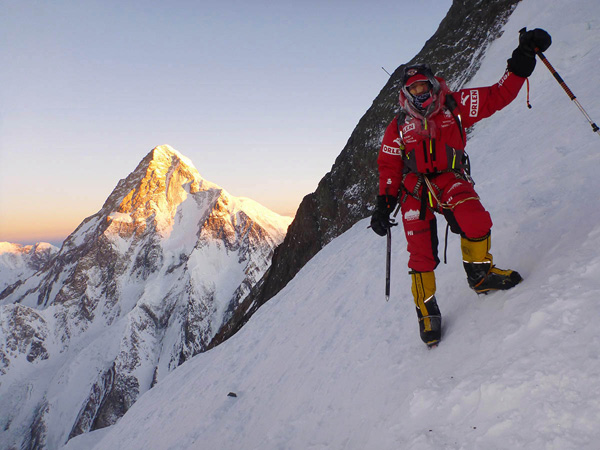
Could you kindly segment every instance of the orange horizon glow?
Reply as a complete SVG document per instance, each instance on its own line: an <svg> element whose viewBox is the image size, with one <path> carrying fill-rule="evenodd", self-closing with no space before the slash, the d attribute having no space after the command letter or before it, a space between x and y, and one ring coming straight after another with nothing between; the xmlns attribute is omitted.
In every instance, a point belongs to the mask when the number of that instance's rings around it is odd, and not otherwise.
<svg viewBox="0 0 600 450"><path fill-rule="evenodd" d="M66 211L57 216L56 211L39 211L24 210L6 214L0 211L0 242L7 242L24 245L31 245L40 242L46 242L57 245L65 240L85 219L96 213L81 209ZM287 205L280 201L278 205L271 205L270 209L281 215L294 218L296 211L292 212L288 200Z"/></svg>
<svg viewBox="0 0 600 450"><path fill-rule="evenodd" d="M89 210L83 208L79 209L67 207L59 214L49 206L40 210L33 210L25 208L14 209L2 208L0 215L0 241L28 245L34 244L38 242L47 242L55 244L64 241L79 225L85 218L91 215Z"/></svg>

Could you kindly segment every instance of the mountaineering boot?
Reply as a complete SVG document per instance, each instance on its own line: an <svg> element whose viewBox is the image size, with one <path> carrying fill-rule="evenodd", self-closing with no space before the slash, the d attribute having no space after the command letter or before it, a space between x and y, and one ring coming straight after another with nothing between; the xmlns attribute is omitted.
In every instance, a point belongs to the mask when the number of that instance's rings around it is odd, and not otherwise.
<svg viewBox="0 0 600 450"><path fill-rule="evenodd" d="M441 316L434 293L436 289L434 272L421 272L411 271L410 273L412 280L412 291L414 298L419 324L420 336L424 343L430 347L437 345L441 337Z"/></svg>
<svg viewBox="0 0 600 450"><path fill-rule="evenodd" d="M463 257L463 263L469 285L472 289L478 293L486 293L492 290L506 290L512 288L523 280L518 272L511 270L506 270L500 269L493 265L493 258L489 251L491 243L490 233L480 239L474 240L461 237L461 246Z"/></svg>

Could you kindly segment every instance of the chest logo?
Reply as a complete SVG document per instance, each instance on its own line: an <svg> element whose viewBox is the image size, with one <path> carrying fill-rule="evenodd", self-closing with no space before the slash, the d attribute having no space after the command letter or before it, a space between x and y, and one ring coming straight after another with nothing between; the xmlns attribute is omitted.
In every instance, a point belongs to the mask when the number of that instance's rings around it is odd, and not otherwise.
<svg viewBox="0 0 600 450"><path fill-rule="evenodd" d="M413 130L417 127L416 126L414 122L409 124L405 126L404 126L402 130L403 134Z"/></svg>

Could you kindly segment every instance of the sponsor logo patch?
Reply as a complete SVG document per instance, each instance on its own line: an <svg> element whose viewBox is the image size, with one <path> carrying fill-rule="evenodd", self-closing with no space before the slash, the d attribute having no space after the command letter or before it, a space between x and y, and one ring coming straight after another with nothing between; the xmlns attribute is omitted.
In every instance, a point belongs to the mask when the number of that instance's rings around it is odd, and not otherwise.
<svg viewBox="0 0 600 450"><path fill-rule="evenodd" d="M404 213L404 220L407 221L413 221L418 219L419 217L419 211L417 210L411 210L413 209L409 210Z"/></svg>
<svg viewBox="0 0 600 450"><path fill-rule="evenodd" d="M407 231L407 236L412 236L427 233L431 231L428 229L420 229L422 230L412 231Z"/></svg>
<svg viewBox="0 0 600 450"><path fill-rule="evenodd" d="M403 134L413 130L416 128L416 124L414 123L410 123L402 128L402 130Z"/></svg>
<svg viewBox="0 0 600 450"><path fill-rule="evenodd" d="M388 145L383 145L382 151L385 153L392 155L400 155L401 153L400 148L387 146Z"/></svg>
<svg viewBox="0 0 600 450"><path fill-rule="evenodd" d="M507 73L506 71L505 73L498 83L499 86L502 86L504 82L505 82L509 75L508 71Z"/></svg>
<svg viewBox="0 0 600 450"><path fill-rule="evenodd" d="M449 188L451 189L448 189L448 193L450 192L457 187L463 186L462 185L462 183L458 182L454 184Z"/></svg>
<svg viewBox="0 0 600 450"><path fill-rule="evenodd" d="M450 119L443 120L441 126L443 127L441 128L446 128L450 126L454 126L455 124L455 123L454 119L450 118Z"/></svg>
<svg viewBox="0 0 600 450"><path fill-rule="evenodd" d="M471 90L470 93L471 98L470 113L470 117L477 117L479 112L479 92L476 90Z"/></svg>

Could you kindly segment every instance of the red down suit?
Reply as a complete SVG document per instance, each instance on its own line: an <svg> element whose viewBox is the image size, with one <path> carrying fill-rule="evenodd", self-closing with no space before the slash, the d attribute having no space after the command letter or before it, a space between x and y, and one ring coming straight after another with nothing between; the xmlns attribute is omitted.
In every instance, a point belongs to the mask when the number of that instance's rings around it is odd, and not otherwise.
<svg viewBox="0 0 600 450"><path fill-rule="evenodd" d="M439 265L437 227L434 211L444 214L453 231L469 239L483 238L490 232L492 225L491 217L480 202L469 177L465 175L466 160L465 155L466 134L465 129L505 107L515 99L526 79L507 71L498 83L488 87L468 88L453 92L449 91L443 79L436 77L441 86L438 98L439 107L427 117L419 116L413 112L399 115L390 123L385 132L378 158L380 181L379 195L399 196L409 256L408 268L420 272L432 271ZM399 117L402 122L399 127Z"/></svg>

